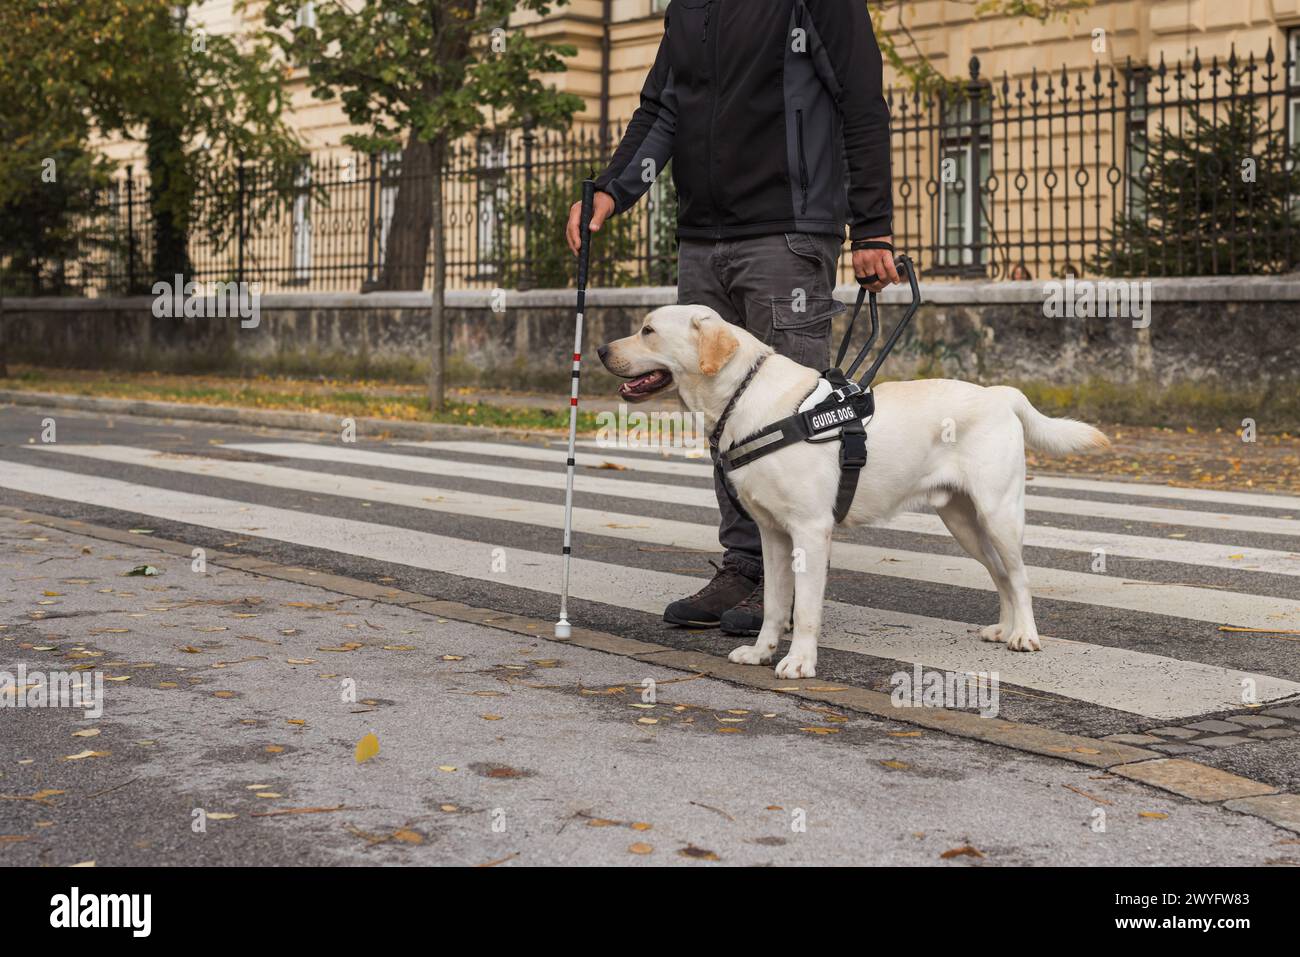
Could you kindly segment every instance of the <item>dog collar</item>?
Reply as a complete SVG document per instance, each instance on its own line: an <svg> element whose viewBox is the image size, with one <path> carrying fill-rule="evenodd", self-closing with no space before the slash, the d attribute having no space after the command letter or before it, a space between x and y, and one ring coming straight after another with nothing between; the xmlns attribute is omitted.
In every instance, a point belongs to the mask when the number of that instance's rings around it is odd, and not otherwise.
<svg viewBox="0 0 1300 957"><path fill-rule="evenodd" d="M762 355L750 369L730 399L709 438L710 445L716 449L719 445L720 439L726 424L735 406L752 381L759 369L766 360L767 355Z"/></svg>

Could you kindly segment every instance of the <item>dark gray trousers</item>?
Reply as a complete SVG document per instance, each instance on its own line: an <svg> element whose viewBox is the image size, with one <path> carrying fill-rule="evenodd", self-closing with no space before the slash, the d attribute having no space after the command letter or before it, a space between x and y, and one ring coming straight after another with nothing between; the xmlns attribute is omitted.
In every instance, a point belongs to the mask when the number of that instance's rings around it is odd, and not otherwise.
<svg viewBox="0 0 1300 957"><path fill-rule="evenodd" d="M841 237L796 233L719 241L681 240L679 247L678 303L708 305L729 322L741 326L785 356L801 364L821 370L829 365L829 342L832 318L843 308L832 298L841 244ZM755 580L762 579L761 539L756 525L738 512L729 497L714 449L714 484L721 515L719 540L724 550L724 561Z"/></svg>

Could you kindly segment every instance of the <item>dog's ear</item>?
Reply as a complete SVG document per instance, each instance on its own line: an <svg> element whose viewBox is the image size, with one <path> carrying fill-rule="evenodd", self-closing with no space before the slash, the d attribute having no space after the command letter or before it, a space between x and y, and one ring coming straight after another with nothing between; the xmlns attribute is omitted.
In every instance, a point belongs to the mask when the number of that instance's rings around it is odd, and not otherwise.
<svg viewBox="0 0 1300 957"><path fill-rule="evenodd" d="M699 362L700 372L707 376L716 375L731 358L739 347L739 342L726 321L710 316L697 316L692 318L692 323L699 335Z"/></svg>

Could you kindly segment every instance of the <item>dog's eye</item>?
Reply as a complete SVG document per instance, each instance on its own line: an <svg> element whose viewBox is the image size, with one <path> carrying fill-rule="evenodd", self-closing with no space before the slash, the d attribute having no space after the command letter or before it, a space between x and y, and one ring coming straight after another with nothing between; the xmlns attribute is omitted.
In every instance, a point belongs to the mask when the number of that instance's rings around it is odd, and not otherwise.
<svg viewBox="0 0 1300 957"><path fill-rule="evenodd" d="M653 329L649 327L643 327L640 333L644 336L647 336L653 334Z"/></svg>

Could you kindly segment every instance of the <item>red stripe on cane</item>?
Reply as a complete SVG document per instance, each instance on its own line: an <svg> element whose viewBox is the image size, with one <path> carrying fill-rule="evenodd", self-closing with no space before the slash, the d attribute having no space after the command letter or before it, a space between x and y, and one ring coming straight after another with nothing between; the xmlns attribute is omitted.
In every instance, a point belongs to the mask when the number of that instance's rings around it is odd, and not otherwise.
<svg viewBox="0 0 1300 957"><path fill-rule="evenodd" d="M571 405L576 407L578 404L578 398L574 396L571 400Z"/></svg>
<svg viewBox="0 0 1300 957"><path fill-rule="evenodd" d="M573 356L574 362L580 362L581 357L580 353L575 352Z"/></svg>

